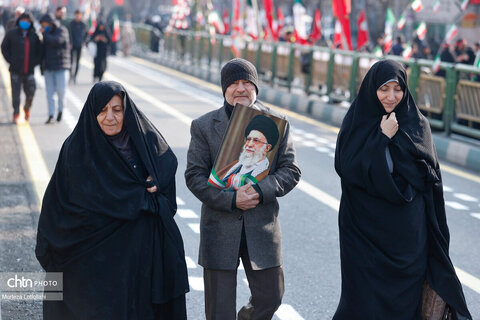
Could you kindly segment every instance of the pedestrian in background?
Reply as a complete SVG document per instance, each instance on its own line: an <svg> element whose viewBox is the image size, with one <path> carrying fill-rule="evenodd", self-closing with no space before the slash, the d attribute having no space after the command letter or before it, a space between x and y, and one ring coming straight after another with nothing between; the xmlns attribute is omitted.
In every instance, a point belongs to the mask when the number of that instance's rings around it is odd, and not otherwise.
<svg viewBox="0 0 480 320"><path fill-rule="evenodd" d="M102 80L104 72L106 71L107 63L107 59L109 47L109 44L111 40L111 34L106 24L102 19L97 22L97 26L91 37L91 41L93 41L96 45L96 54L94 58L94 71L93 75L94 79L94 82Z"/></svg>
<svg viewBox="0 0 480 320"><path fill-rule="evenodd" d="M35 31L33 18L30 13L26 12L21 14L16 21L16 27L7 32L1 44L1 50L5 59L10 65L9 69L10 73L12 102L13 110L13 122L17 123L19 119L21 94L22 85L25 95L25 102L24 106L25 120L29 121L30 112L36 88L34 76L34 68L41 62L41 51L42 45L38 36Z"/></svg>
<svg viewBox="0 0 480 320"><path fill-rule="evenodd" d="M67 89L70 66L70 55L69 34L67 29L58 22L51 14L47 13L39 20L42 26L41 30L43 35L43 64L49 115L46 124L54 123L55 108L58 109L56 121L61 121L65 102L65 93ZM57 93L58 108L56 108L54 97Z"/></svg>
<svg viewBox="0 0 480 320"><path fill-rule="evenodd" d="M83 20L83 13L77 9L74 14L74 19L70 23L71 49L71 80L76 84L76 79L79 67L80 58L81 58L82 49L85 43L87 36L87 27Z"/></svg>
<svg viewBox="0 0 480 320"><path fill-rule="evenodd" d="M274 112L256 100L258 89L258 76L255 67L248 61L236 58L228 62L221 70L221 81L224 100L224 106L202 116L191 123L191 139L187 157L187 167L185 173L187 187L202 202L200 232L199 264L204 267L205 311L207 320L220 319L236 319L236 305L237 269L241 257L248 280L251 294L250 302L238 312L238 319L271 319L281 303L284 291L284 281L281 252L281 231L278 217L279 209L277 198L286 194L294 188L299 181L301 173L295 158L295 151L287 122L286 130L280 134L281 138L275 161L266 177L254 185L248 184L232 191L220 190L207 183L234 108L237 103L266 112Z"/></svg>
<svg viewBox="0 0 480 320"><path fill-rule="evenodd" d="M121 33L122 51L124 56L129 56L131 52L131 48L135 42L136 40L135 32L132 27L132 24L130 19L130 15L127 16L127 21L125 22L123 27Z"/></svg>
<svg viewBox="0 0 480 320"><path fill-rule="evenodd" d="M353 102L344 119L338 136L335 159L335 168L341 179L342 192L339 214L339 223L342 290L339 304L333 320L363 319L422 319L422 293L427 284L444 300L455 319L472 319L466 305L462 289L449 256L449 233L447 224L441 174L428 120L421 114L407 87L406 71L400 63L390 60L382 60L373 65L364 78L357 97Z"/></svg>
<svg viewBox="0 0 480 320"><path fill-rule="evenodd" d="M129 320L186 320L185 294L189 289L183 242L174 218L177 209L175 183L177 160L164 138L134 103L121 84L114 82L99 82L91 89L74 130L64 143L53 174L44 196L37 234L36 257L47 272L63 272L63 301L43 301L43 319L56 320L76 319Z"/></svg>
<svg viewBox="0 0 480 320"><path fill-rule="evenodd" d="M5 32L7 32L15 27L19 16L25 12L25 11L24 7L20 6L17 6L14 12L14 17L10 19L7 23L5 27Z"/></svg>
<svg viewBox="0 0 480 320"><path fill-rule="evenodd" d="M470 46L468 46L466 39L461 39L457 40L455 49L456 61L458 63L473 65L475 60L475 54L473 50Z"/></svg>
<svg viewBox="0 0 480 320"><path fill-rule="evenodd" d="M440 54L440 58L442 62L456 63L455 62L455 58L454 54L453 54L449 44L447 43L443 43L442 45L442 49ZM443 69L441 69L435 73L435 75L443 77L446 77L446 71Z"/></svg>

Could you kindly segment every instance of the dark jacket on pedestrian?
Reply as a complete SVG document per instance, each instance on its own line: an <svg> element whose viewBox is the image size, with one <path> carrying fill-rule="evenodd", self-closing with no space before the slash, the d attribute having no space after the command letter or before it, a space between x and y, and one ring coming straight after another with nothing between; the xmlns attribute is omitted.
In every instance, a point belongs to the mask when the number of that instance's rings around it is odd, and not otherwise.
<svg viewBox="0 0 480 320"><path fill-rule="evenodd" d="M5 59L10 65L9 71L13 73L22 74L33 74L35 66L39 64L41 60L41 42L33 26L33 17L28 13L24 13L18 17L15 27L7 32L1 44L1 50ZM31 23L30 28L26 30L22 30L19 26L19 21L26 18L29 19Z"/></svg>
<svg viewBox="0 0 480 320"><path fill-rule="evenodd" d="M71 65L69 43L69 35L68 31L65 27L60 25L59 21L55 19L50 14L46 14L41 18L40 22L48 22L53 25L51 29L43 32L43 58L44 70L56 71L64 69L70 69Z"/></svg>
<svg viewBox="0 0 480 320"><path fill-rule="evenodd" d="M82 21L78 21L72 20L70 24L70 31L72 47L75 48L81 48L85 42L87 34L87 28L86 24Z"/></svg>

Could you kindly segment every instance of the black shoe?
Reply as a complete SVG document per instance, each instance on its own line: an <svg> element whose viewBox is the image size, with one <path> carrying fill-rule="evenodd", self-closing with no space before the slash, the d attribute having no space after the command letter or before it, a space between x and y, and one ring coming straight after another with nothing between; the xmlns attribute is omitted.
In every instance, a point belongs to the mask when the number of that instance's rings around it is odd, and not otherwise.
<svg viewBox="0 0 480 320"><path fill-rule="evenodd" d="M49 116L49 117L45 123L46 124L50 124L54 123L54 119L53 116Z"/></svg>
<svg viewBox="0 0 480 320"><path fill-rule="evenodd" d="M60 122L62 118L62 112L58 112L57 119L56 118L57 122Z"/></svg>

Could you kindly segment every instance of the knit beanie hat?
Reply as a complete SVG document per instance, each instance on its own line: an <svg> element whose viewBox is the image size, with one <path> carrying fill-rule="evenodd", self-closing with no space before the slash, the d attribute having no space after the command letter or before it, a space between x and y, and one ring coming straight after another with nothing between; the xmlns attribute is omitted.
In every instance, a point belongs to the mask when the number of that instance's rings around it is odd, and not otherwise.
<svg viewBox="0 0 480 320"><path fill-rule="evenodd" d="M254 84L256 89L256 93L258 94L258 77L256 69L254 65L248 61L244 59L238 58L234 58L228 62L224 65L221 71L221 82L223 94L225 97L225 92L228 87L233 83L238 80L247 80Z"/></svg>

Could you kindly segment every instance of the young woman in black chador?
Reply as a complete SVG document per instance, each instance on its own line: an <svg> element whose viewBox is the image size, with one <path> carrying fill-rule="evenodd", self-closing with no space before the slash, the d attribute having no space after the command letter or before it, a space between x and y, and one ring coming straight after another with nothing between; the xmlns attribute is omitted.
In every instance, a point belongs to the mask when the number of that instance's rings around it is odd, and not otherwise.
<svg viewBox="0 0 480 320"><path fill-rule="evenodd" d="M341 298L333 320L370 319L406 320L421 319L422 301L422 290L426 281L448 305L455 319L471 319L461 286L449 256L449 233L446 218L441 174L428 120L419 111L408 89L405 69L399 63L389 60L382 60L373 65L363 80L359 93L345 117L338 136L335 160L335 168L341 179L342 193L339 216L342 287Z"/></svg>
<svg viewBox="0 0 480 320"><path fill-rule="evenodd" d="M148 319L169 320L186 320L185 294L189 289L182 237L173 218L176 211L175 175L177 166L177 159L160 133L135 105L123 87L116 82L99 82L91 90L74 131L63 144L55 170L44 196L38 229L36 255L43 268L48 272L63 272L63 301L44 301L44 319L61 319L144 320Z"/></svg>

